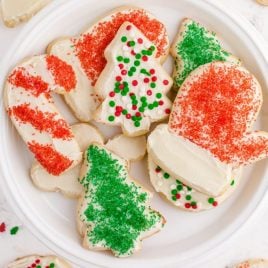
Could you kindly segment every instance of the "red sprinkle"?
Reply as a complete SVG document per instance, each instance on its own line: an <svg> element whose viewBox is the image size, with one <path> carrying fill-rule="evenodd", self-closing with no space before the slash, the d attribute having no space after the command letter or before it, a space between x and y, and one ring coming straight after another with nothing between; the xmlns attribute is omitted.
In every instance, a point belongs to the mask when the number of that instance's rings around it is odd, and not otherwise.
<svg viewBox="0 0 268 268"><path fill-rule="evenodd" d="M120 84L119 87L119 89L122 89L120 90L124 89L124 84Z"/></svg>
<svg viewBox="0 0 268 268"><path fill-rule="evenodd" d="M115 92L111 91L109 94L110 97L114 97L115 96Z"/></svg>
<svg viewBox="0 0 268 268"><path fill-rule="evenodd" d="M216 201L214 201L212 205L215 207L218 206L218 202Z"/></svg>
<svg viewBox="0 0 268 268"><path fill-rule="evenodd" d="M131 55L135 56L136 54L134 50L131 50Z"/></svg>
<svg viewBox="0 0 268 268"><path fill-rule="evenodd" d="M144 78L144 83L149 83L150 79L149 81L149 78Z"/></svg>
<svg viewBox="0 0 268 268"><path fill-rule="evenodd" d="M181 197L181 196L178 192L176 195L176 199L180 199Z"/></svg>
<svg viewBox="0 0 268 268"><path fill-rule="evenodd" d="M151 90L147 90L147 95L150 96L152 95L152 91Z"/></svg>
<svg viewBox="0 0 268 268"><path fill-rule="evenodd" d="M138 118L139 116L140 118L141 114L140 112L136 112L135 114Z"/></svg>
<svg viewBox="0 0 268 268"><path fill-rule="evenodd" d="M163 84L166 85L170 84L169 83L169 81L167 80L163 80Z"/></svg>
<svg viewBox="0 0 268 268"><path fill-rule="evenodd" d="M127 12L117 12L113 15L111 20L103 21L94 26L90 33L84 34L74 41L76 55L77 55L88 77L92 81L92 85L94 85L106 64L106 61L104 57L104 50L114 38L118 30L123 23L127 21L134 24L157 48L157 58L165 55L167 48L166 31L164 25L157 20L149 17L144 10L137 9Z"/></svg>
<svg viewBox="0 0 268 268"><path fill-rule="evenodd" d="M119 106L116 106L115 110L116 108L116 111L121 112L123 111L123 107Z"/></svg>
<svg viewBox="0 0 268 268"><path fill-rule="evenodd" d="M122 80L121 76L117 76L116 79L117 82L120 82Z"/></svg>
<svg viewBox="0 0 268 268"><path fill-rule="evenodd" d="M152 79L153 82L157 81L157 77L155 76L153 76Z"/></svg>
<svg viewBox="0 0 268 268"><path fill-rule="evenodd" d="M3 221L0 226L0 233L2 233L6 231L6 225Z"/></svg>
<svg viewBox="0 0 268 268"><path fill-rule="evenodd" d="M125 68L123 67L125 66L121 63L117 66L121 69Z"/></svg>
<svg viewBox="0 0 268 268"><path fill-rule="evenodd" d="M126 118L129 119L131 118L131 114L126 114Z"/></svg>
<svg viewBox="0 0 268 268"><path fill-rule="evenodd" d="M52 135L53 138L57 138L67 140L73 138L73 135L69 126L67 122L63 119L55 119L57 114L55 113L43 112L37 109L33 109L27 104L20 104L22 105L12 107L8 111L9 115L14 117L22 123L25 124L30 124L37 130L41 132L46 132Z"/></svg>
<svg viewBox="0 0 268 268"><path fill-rule="evenodd" d="M132 26L130 25L129 24L126 28L127 30L131 30Z"/></svg>
<svg viewBox="0 0 268 268"><path fill-rule="evenodd" d="M137 40L139 44L142 44L143 43L143 39L142 38L138 38L138 40Z"/></svg>
<svg viewBox="0 0 268 268"><path fill-rule="evenodd" d="M136 105L132 105L132 109L135 110L137 109L137 106Z"/></svg>
<svg viewBox="0 0 268 268"><path fill-rule="evenodd" d="M28 73L25 69L26 68L18 68L12 72L8 79L8 82L17 87L20 87L28 91L33 95L36 97L43 93L47 93L49 92L49 88L48 83L44 82L40 76L33 76Z"/></svg>
<svg viewBox="0 0 268 268"><path fill-rule="evenodd" d="M151 75L155 74L155 69L150 69L150 74L153 74Z"/></svg>
<svg viewBox="0 0 268 268"><path fill-rule="evenodd" d="M38 264L40 263L40 259L38 259L34 262Z"/></svg>
<svg viewBox="0 0 268 268"><path fill-rule="evenodd" d="M117 111L115 112L115 116L119 117L121 114L121 112Z"/></svg>
<svg viewBox="0 0 268 268"><path fill-rule="evenodd" d="M51 174L55 176L58 176L72 165L73 161L68 158L55 150L51 145L44 145L37 143L34 140L30 143L29 141L28 146L30 150L35 156L35 157L40 164Z"/></svg>
<svg viewBox="0 0 268 268"><path fill-rule="evenodd" d="M185 203L185 208L189 209L191 206L191 204L189 203Z"/></svg>
<svg viewBox="0 0 268 268"><path fill-rule="evenodd" d="M76 87L76 82L77 84L75 73L71 65L68 64L57 57L53 55L51 55L46 57L47 67L48 69L52 74L54 78L56 84L62 87L68 92L72 90Z"/></svg>
<svg viewBox="0 0 268 268"><path fill-rule="evenodd" d="M147 60L148 62L148 57L144 55L143 57L142 55L142 60L146 62Z"/></svg>
<svg viewBox="0 0 268 268"><path fill-rule="evenodd" d="M161 106L165 103L161 100L158 102L160 106Z"/></svg>
<svg viewBox="0 0 268 268"><path fill-rule="evenodd" d="M127 74L127 70L122 70L121 73L122 75L126 75Z"/></svg>
<svg viewBox="0 0 268 268"><path fill-rule="evenodd" d="M166 110L165 108L165 113L168 114L172 113L171 112L171 111L168 107Z"/></svg>
<svg viewBox="0 0 268 268"><path fill-rule="evenodd" d="M138 85L138 81L137 80L133 80L132 83L133 86L137 86Z"/></svg>

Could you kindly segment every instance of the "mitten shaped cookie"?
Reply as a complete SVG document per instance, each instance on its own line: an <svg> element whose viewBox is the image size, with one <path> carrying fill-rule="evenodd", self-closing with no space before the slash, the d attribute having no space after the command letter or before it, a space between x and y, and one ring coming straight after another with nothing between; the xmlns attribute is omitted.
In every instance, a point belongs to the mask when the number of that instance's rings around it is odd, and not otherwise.
<svg viewBox="0 0 268 268"><path fill-rule="evenodd" d="M6 108L12 122L32 153L33 153L37 161L51 174L58 175L79 163L82 158L82 154L71 130L69 125L61 115L54 104L51 94L53 92L61 94L65 94L73 90L76 85L76 77L72 67L55 56L40 55L30 58L15 67L8 76L5 86L5 94L4 99Z"/></svg>
<svg viewBox="0 0 268 268"><path fill-rule="evenodd" d="M190 19L185 19L183 20L176 38L175 39L171 48L171 53L174 58L174 72L173 70L174 88L179 89L182 84L189 74L195 69L202 65L215 61L225 61L234 63L239 65L240 63L239 59L235 57L230 53L224 50L216 34L210 31L201 25L197 22Z"/></svg>
<svg viewBox="0 0 268 268"><path fill-rule="evenodd" d="M66 262L66 261L55 256L43 256L31 255L33 256L28 256L20 258L13 262L8 265L7 268L55 268L71 268L71 265Z"/></svg>
<svg viewBox="0 0 268 268"><path fill-rule="evenodd" d="M69 63L73 67L77 77L77 86L75 90L64 96L66 103L70 106L77 118L81 121L87 122L91 120L96 109L100 105L100 100L94 90L94 86L99 76L103 70L106 64L106 60L104 57L104 52L106 48L114 38L119 28L124 22L129 21L138 27L141 31L154 45L157 49L156 59L163 61L167 55L169 50L169 41L167 35L165 26L151 14L144 9L133 7L122 7L114 10L109 13L95 23L78 37L68 38L61 38L51 43L48 48L48 53L56 56Z"/></svg>
<svg viewBox="0 0 268 268"><path fill-rule="evenodd" d="M151 122L159 121L167 118L170 112L171 104L170 100L165 96L172 85L172 81L159 62L156 58L157 53L157 49L133 24L126 22L119 29L114 39L105 50L105 57L108 62L100 76L95 86L96 91L104 100L97 112L95 117L97 121L111 125L120 125L124 133L129 136L137 136L148 132Z"/></svg>
<svg viewBox="0 0 268 268"><path fill-rule="evenodd" d="M148 150L154 162L174 177L179 177L183 183L213 197L221 195L231 182L234 169L244 166L262 159L268 156L268 133L259 131L252 131L252 126L258 115L262 102L262 95L261 88L255 77L244 68L229 63L215 62L200 67L191 73L182 86L175 100L168 125L160 125L150 135L148 139Z"/></svg>
<svg viewBox="0 0 268 268"><path fill-rule="evenodd" d="M125 257L132 254L141 248L141 241L145 238L155 233L161 229L165 222L164 218L157 212L151 209L149 204L152 194L132 180L129 174L128 165L127 161L119 157L101 145L97 144L91 144L85 153L84 158L84 163L81 172L80 181L84 188L84 194L80 201L78 209L78 229L83 238L83 244L86 248L94 250L111 250L117 257Z"/></svg>

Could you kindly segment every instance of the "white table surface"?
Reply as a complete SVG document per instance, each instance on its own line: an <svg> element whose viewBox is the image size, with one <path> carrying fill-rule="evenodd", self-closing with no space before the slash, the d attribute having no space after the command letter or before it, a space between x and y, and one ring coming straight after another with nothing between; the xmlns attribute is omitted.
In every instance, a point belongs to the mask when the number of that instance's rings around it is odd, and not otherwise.
<svg viewBox="0 0 268 268"><path fill-rule="evenodd" d="M268 193L257 210L246 224L234 235L219 247L211 251L197 263L193 260L192 267L205 268L222 268L243 260L249 258L255 258L262 257L268 259ZM13 212L5 200L0 188L0 224L4 221L7 225L7 232L0 234L0 268L4 267L10 261L20 256L36 253L41 254L54 254L49 249L33 236L26 226L23 225ZM255 0L212 0L218 1L230 9L243 15L250 21L263 36L268 43L268 7L261 6L255 3ZM6 52L10 45L24 26L24 24L14 29L8 29L0 22L0 62L2 57ZM20 225L20 230L17 235L13 236L9 235L9 228L16 225Z"/></svg>

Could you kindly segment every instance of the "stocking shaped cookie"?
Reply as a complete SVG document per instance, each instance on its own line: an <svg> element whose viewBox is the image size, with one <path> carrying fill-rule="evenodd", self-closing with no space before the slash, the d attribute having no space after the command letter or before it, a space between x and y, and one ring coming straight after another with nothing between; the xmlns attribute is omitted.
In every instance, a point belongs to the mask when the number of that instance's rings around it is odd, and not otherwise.
<svg viewBox="0 0 268 268"><path fill-rule="evenodd" d="M171 116L168 125L159 125L148 138L148 149L155 163L174 176L180 178L185 184L211 196L217 196L224 192L231 180L234 169L262 159L268 156L268 133L258 131L252 132L251 129L261 107L262 101L261 87L255 77L244 68L227 63L217 62L198 67L185 81L175 100Z"/></svg>
<svg viewBox="0 0 268 268"><path fill-rule="evenodd" d="M120 125L126 135L133 136L137 136L146 133L149 129L151 122L162 120L166 118L170 112L171 103L166 96L166 94L172 85L172 80L164 70L156 58L157 53L157 49L133 24L126 22L119 29L114 39L105 51L105 56L108 62L105 68L101 74L95 86L96 91L104 100L97 112L96 116L96 120L110 125Z"/></svg>
<svg viewBox="0 0 268 268"><path fill-rule="evenodd" d="M107 14L78 36L71 38L61 38L51 43L48 48L48 53L56 56L69 63L73 67L77 77L77 86L75 90L64 96L66 102L71 108L76 116L79 120L87 122L91 120L96 109L100 103L98 96L94 93L94 86L99 76L103 70L106 64L106 60L104 57L104 52L106 48L115 36L117 31L124 22L128 21L136 25L142 32L157 48L156 58L163 62L169 51L169 43L165 26L151 14L144 9L133 7L122 7L114 10Z"/></svg>
<svg viewBox="0 0 268 268"><path fill-rule="evenodd" d="M78 211L78 228L83 238L83 245L87 248L94 250L111 250L117 257L125 257L131 255L141 247L141 240L153 234L161 229L164 224L164 219L160 214L149 207L149 202L151 198L151 193L146 190L131 179L128 168L128 162L113 153L101 145L97 144L91 144L85 153L85 157L83 166L81 170L80 181L84 188L84 196L81 198Z"/></svg>
<svg viewBox="0 0 268 268"><path fill-rule="evenodd" d="M5 105L12 122L27 145L29 149L34 155L36 159L50 174L58 175L81 162L82 154L71 130L68 124L58 111L54 104L51 94L53 92L64 94L74 89L76 85L76 79L75 74L71 66L54 56L41 55L30 58L17 66L13 69L7 79L5 86Z"/></svg>
<svg viewBox="0 0 268 268"><path fill-rule="evenodd" d="M216 34L208 30L197 22L190 19L185 19L183 20L176 38L175 39L171 48L171 53L174 58L175 62L173 74L174 84L174 88L178 89L182 84L189 74L195 69L202 65L215 61L225 61L232 62L239 65L240 61L230 53L224 50Z"/></svg>

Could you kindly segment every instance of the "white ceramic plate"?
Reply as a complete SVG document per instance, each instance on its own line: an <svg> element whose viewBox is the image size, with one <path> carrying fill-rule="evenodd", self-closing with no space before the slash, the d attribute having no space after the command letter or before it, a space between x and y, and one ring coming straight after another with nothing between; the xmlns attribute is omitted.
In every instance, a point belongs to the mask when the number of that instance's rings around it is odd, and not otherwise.
<svg viewBox="0 0 268 268"><path fill-rule="evenodd" d="M207 251L214 248L236 231L250 216L262 198L267 188L267 182L263 179L268 176L267 167L267 162L263 161L244 171L243 181L236 193L219 208L203 213L188 213L179 210L155 195L152 206L163 213L168 222L162 232L144 241L142 251L133 257L125 259L118 259L106 253L87 251L81 247L80 240L75 227L75 213L76 201L65 199L58 193L44 193L34 188L29 177L29 170L32 159L25 146L10 123L4 111L1 100L1 130L0 153L3 176L2 184L7 198L17 213L37 237L52 249L81 267L103 266L108 267L165 267L169 266L186 267ZM206 1L186 0L127 0L128 4L144 7L153 13L164 22L167 27L171 42L183 17L190 17L196 19L205 25L219 33L226 47L242 59L246 67L255 74L262 84L264 93L264 107L256 127L268 130L268 111L267 82L267 77L268 65L263 53L262 40L251 26L241 18L231 15ZM42 53L48 43L59 36L76 34L98 16L115 7L126 4L125 0L59 0L54 2L28 23L23 32L18 38L3 61L0 73L0 84L4 83L4 78L11 67L26 56ZM145 165L136 165L133 172L135 178L143 178L143 182L151 189ZM60 100L59 105L65 115L72 123L74 119ZM171 71L171 59L164 65ZM111 134L110 130L104 129L107 135Z"/></svg>

